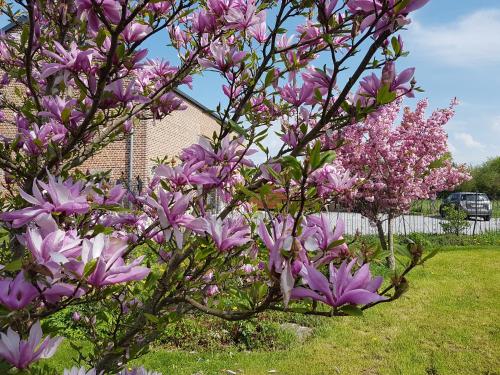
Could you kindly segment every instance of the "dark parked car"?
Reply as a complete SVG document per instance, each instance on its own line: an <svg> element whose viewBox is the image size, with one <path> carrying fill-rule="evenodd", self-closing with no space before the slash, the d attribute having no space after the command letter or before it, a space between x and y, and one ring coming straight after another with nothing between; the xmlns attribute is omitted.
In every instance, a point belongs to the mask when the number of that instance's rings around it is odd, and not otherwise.
<svg viewBox="0 0 500 375"><path fill-rule="evenodd" d="M467 215L467 217L481 217L486 221L490 220L492 213L492 204L487 195L483 193L465 192L457 192L453 193L443 200L443 202L440 206L439 210L441 217L445 218L445 207L453 207L456 209L464 211Z"/></svg>

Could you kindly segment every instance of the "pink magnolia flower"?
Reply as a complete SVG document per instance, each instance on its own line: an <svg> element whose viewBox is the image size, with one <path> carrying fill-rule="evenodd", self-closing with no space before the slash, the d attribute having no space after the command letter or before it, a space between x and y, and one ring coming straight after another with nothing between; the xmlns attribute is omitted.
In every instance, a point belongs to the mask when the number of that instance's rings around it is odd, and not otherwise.
<svg viewBox="0 0 500 375"><path fill-rule="evenodd" d="M16 211L0 214L0 219L7 221L12 221L13 228L20 228L36 218L43 213L59 212L68 215L86 213L89 209L86 196L82 194L83 186L81 182L74 183L70 180L64 181L60 178L56 179L53 175L48 174L48 184L38 180L33 181L33 195L30 195L20 189L20 194L23 199L33 206ZM44 189L48 197L44 196L40 188Z"/></svg>
<svg viewBox="0 0 500 375"><path fill-rule="evenodd" d="M414 74L415 68L410 68L406 69L397 75L395 71L395 67L393 62L387 62L383 69L381 78L379 78L373 73L370 75L363 78L360 82L360 87L354 99L355 104L359 101L364 105L372 104L378 93L381 88L386 85L389 91L398 93L399 94L403 94L408 97L413 97L414 95L413 91L412 91L410 82Z"/></svg>
<svg viewBox="0 0 500 375"><path fill-rule="evenodd" d="M37 124L32 124L30 129L19 128L18 134L21 146L22 144L22 148L28 155L40 155L47 151L47 148L50 142L57 144L64 143L68 130L64 125L54 120L51 120L41 126Z"/></svg>
<svg viewBox="0 0 500 375"><path fill-rule="evenodd" d="M65 123L62 115L63 111L67 110L71 111L66 121L70 127L75 127L78 121L84 117L83 113L75 109L76 103L78 102L74 99L65 100L59 96L46 96L42 98L42 106L44 110L38 113L40 115L52 119L56 120L61 123Z"/></svg>
<svg viewBox="0 0 500 375"><path fill-rule="evenodd" d="M109 84L105 87L105 92L109 93L109 96L104 98L105 99L101 101L101 105L105 108L111 107L119 103L125 103L127 107L131 107L135 102L146 102L147 100L144 96L140 95L137 85L134 81L129 82L128 85L125 86L123 78L113 82Z"/></svg>
<svg viewBox="0 0 500 375"><path fill-rule="evenodd" d="M212 185L217 183L216 176L207 172L200 171L205 165L205 161L199 161L197 162L188 162L184 163L180 166L173 167L166 165L160 165L155 170L155 177L168 180L174 187L178 188L187 184L200 185Z"/></svg>
<svg viewBox="0 0 500 375"><path fill-rule="evenodd" d="M39 287L44 298L49 304L55 304L59 302L63 297L80 298L85 292L82 288L78 288L74 285L62 282L59 280L54 280L48 279L43 283L39 282Z"/></svg>
<svg viewBox="0 0 500 375"><path fill-rule="evenodd" d="M246 30L250 27L257 24L265 22L266 18L266 13L263 11L258 12L254 0L249 0L245 2L241 2L236 6L230 8L225 16L228 28L233 28L239 30Z"/></svg>
<svg viewBox="0 0 500 375"><path fill-rule="evenodd" d="M130 263L126 265L122 256L128 247L126 241L118 238L112 238L100 234L90 240L85 240L83 244L82 253L82 259L85 264L95 259L97 263L95 269L88 279L88 283L94 286L99 287L131 281L143 280L149 274L150 270L146 267L139 266L144 257L140 257L134 260Z"/></svg>
<svg viewBox="0 0 500 375"><path fill-rule="evenodd" d="M236 2L233 0L208 0L207 5L210 11L214 14L218 16L223 16L231 7L235 5Z"/></svg>
<svg viewBox="0 0 500 375"><path fill-rule="evenodd" d="M219 289L217 285L212 284L205 287L204 292L207 297L211 297L219 293Z"/></svg>
<svg viewBox="0 0 500 375"><path fill-rule="evenodd" d="M193 14L192 19L192 27L195 32L199 34L210 33L215 31L216 27L216 17L213 15L203 10L197 12Z"/></svg>
<svg viewBox="0 0 500 375"><path fill-rule="evenodd" d="M317 301L320 301L333 307L338 307L346 304L357 305L363 305L387 299L381 296L376 293L383 280L381 276L372 278L368 264L364 264L361 268L352 275L351 270L357 260L355 258L348 264L344 261L338 270L331 262L329 266L330 276L328 280L320 271L310 265L304 263L300 273L302 279L309 288L301 287L297 287L292 290L291 299L299 299L310 298Z"/></svg>
<svg viewBox="0 0 500 375"><path fill-rule="evenodd" d="M318 193L322 197L326 198L334 194L349 192L352 190L358 180L358 178L351 175L350 171L343 169L342 165L332 164L326 164L326 165L312 173L309 178L310 182L317 187Z"/></svg>
<svg viewBox="0 0 500 375"><path fill-rule="evenodd" d="M314 258L313 262L316 266L323 264L329 263L334 259L348 254L349 251L346 243L334 245L335 242L343 240L344 229L345 227L343 220L338 219L336 225L333 225L327 213L322 213L318 215L310 215L307 217L306 224L303 228L303 232L301 238L304 243L304 248L309 251L322 251Z"/></svg>
<svg viewBox="0 0 500 375"><path fill-rule="evenodd" d="M1 357L12 365L19 369L25 369L32 363L42 358L49 358L53 356L57 348L63 339L62 337L51 338L49 335L42 341L42 335L43 335L39 320L31 327L28 339L26 340L22 340L17 332L13 331L11 327L7 328L7 333L0 333L0 357Z"/></svg>
<svg viewBox="0 0 500 375"><path fill-rule="evenodd" d="M245 51L240 51L236 48L227 46L220 43L212 43L210 46L210 51L211 57L215 61L211 61L211 59L201 58L198 59L201 66L207 68L214 68L221 71L225 72L231 67L238 64L244 59L247 54Z"/></svg>
<svg viewBox="0 0 500 375"><path fill-rule="evenodd" d="M207 224L206 232L210 235L218 249L221 251L227 251L234 247L238 247L247 243L250 241L250 229L248 225L244 223L242 217L232 218L226 219L223 221L213 216L205 220Z"/></svg>
<svg viewBox="0 0 500 375"><path fill-rule="evenodd" d="M283 264L284 260L281 251L284 250L289 251L291 248L293 240L292 234L293 224L293 219L289 216L284 217L280 217L274 220L271 224L271 231L269 232L263 220L260 222L258 228L258 233L260 237L269 251L269 262L268 266L271 271L273 270L278 273L281 273L283 269Z"/></svg>
<svg viewBox="0 0 500 375"><path fill-rule="evenodd" d="M158 192L158 202L150 197L147 197L146 204L155 209L166 241L170 240L173 234L178 247L182 249L183 239L183 234L182 227L189 227L194 220L194 217L186 212L192 199L192 194L188 194L184 195L180 192L173 193L160 188Z"/></svg>
<svg viewBox="0 0 500 375"><path fill-rule="evenodd" d="M95 202L101 205L114 205L120 203L127 191L124 187L119 184L112 187L108 192L104 192L104 196L97 192L94 192L93 198Z"/></svg>
<svg viewBox="0 0 500 375"><path fill-rule="evenodd" d="M66 82L70 72L84 72L88 73L91 69L92 56L94 52L91 48L84 51L80 50L76 43L72 42L70 46L70 50L68 52L59 42L55 41L54 42L56 53L49 51L44 51L45 55L52 58L58 62L54 63L47 63L43 65L41 77L46 78L60 71L64 71L64 79Z"/></svg>
<svg viewBox="0 0 500 375"><path fill-rule="evenodd" d="M132 43L143 39L152 31L151 26L135 22L134 22L127 25L122 33L124 40L128 43Z"/></svg>
<svg viewBox="0 0 500 375"><path fill-rule="evenodd" d="M91 31L95 32L99 31L100 21L97 14L94 9L93 2L92 0L76 0L77 10L77 16L82 19L87 20L88 27ZM119 23L121 18L121 5L120 1L116 0L98 0L95 1L102 11L107 20L115 24Z"/></svg>
<svg viewBox="0 0 500 375"><path fill-rule="evenodd" d="M164 14L169 11L172 6L172 2L170 1L157 1L153 3L149 3L146 8L158 14Z"/></svg>
<svg viewBox="0 0 500 375"><path fill-rule="evenodd" d="M304 83L301 87L297 87L288 83L280 90L282 98L289 103L297 107L301 106L303 104L314 104L313 96L314 90L314 86L308 83Z"/></svg>
<svg viewBox="0 0 500 375"><path fill-rule="evenodd" d="M14 279L6 278L0 281L0 303L11 310L18 310L22 309L31 303L39 294L36 288L31 283L26 281L23 271L20 271Z"/></svg>
<svg viewBox="0 0 500 375"><path fill-rule="evenodd" d="M264 43L267 39L267 26L265 20L262 22L251 25L248 29L249 35L250 35L255 38L256 41L260 43Z"/></svg>
<svg viewBox="0 0 500 375"><path fill-rule="evenodd" d="M167 92L158 99L153 102L151 106L151 110L155 119L160 119L169 114L175 110L183 110L187 109L187 107L182 100L177 97L173 92Z"/></svg>
<svg viewBox="0 0 500 375"><path fill-rule="evenodd" d="M38 264L45 265L54 272L58 270L60 265L68 263L70 259L74 259L81 255L81 240L74 233L57 230L48 234L42 238L40 230L33 228L28 228L27 231L22 238L22 241L27 247Z"/></svg>
<svg viewBox="0 0 500 375"><path fill-rule="evenodd" d="M384 1L378 0L349 0L347 4L349 11L354 14L364 14L365 16L360 26L361 31L375 24L375 36L380 35L381 32L387 29L392 29L394 24L399 25L407 24L411 21L405 17L410 13L424 6L430 0L411 0L405 3L403 7L401 7L402 2L395 0ZM379 17L378 13L383 9L389 10Z"/></svg>

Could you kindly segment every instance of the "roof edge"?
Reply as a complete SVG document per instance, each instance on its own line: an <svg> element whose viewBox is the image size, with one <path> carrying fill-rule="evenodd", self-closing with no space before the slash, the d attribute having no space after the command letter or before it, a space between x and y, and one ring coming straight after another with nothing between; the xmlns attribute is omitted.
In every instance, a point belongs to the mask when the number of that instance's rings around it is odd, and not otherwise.
<svg viewBox="0 0 500 375"><path fill-rule="evenodd" d="M189 95L182 91L177 88L176 87L173 91L178 95L188 102L212 117L217 121L221 121L221 120L220 116L215 113L215 112L204 105Z"/></svg>
<svg viewBox="0 0 500 375"><path fill-rule="evenodd" d="M26 22L27 22L28 18L26 15L21 15L21 16L17 18L17 20L11 22L5 26L0 29L2 32L6 33L13 29L14 28Z"/></svg>

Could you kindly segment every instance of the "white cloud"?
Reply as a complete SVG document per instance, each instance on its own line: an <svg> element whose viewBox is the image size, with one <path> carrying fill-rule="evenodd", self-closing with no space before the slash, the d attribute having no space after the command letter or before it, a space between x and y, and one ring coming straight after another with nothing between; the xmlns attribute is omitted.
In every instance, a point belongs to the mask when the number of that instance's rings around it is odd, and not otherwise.
<svg viewBox="0 0 500 375"><path fill-rule="evenodd" d="M460 141L465 147L470 148L481 148L479 149L485 148L483 147L485 146L475 139L474 138L471 134L465 132L455 133L455 138Z"/></svg>
<svg viewBox="0 0 500 375"><path fill-rule="evenodd" d="M496 64L500 64L500 9L482 9L449 23L445 23L435 26L426 26L415 20L410 26L407 36L410 51L430 56L449 65L474 68Z"/></svg>

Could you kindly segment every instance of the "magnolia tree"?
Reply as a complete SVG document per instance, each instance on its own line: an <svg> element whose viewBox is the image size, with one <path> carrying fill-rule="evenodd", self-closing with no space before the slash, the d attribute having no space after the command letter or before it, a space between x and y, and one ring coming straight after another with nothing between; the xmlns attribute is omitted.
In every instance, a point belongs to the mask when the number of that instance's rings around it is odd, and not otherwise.
<svg viewBox="0 0 500 375"><path fill-rule="evenodd" d="M369 117L386 116L383 106L403 96L411 96L415 86L412 69L395 74L395 62L406 55L399 32L410 22L409 15L429 0L332 0L322 1L211 0L200 2L192 0L17 0L10 5L2 1L1 10L17 27L20 32L0 37L1 85L14 95L3 95L0 102L3 114L0 166L6 178L1 200L1 321L0 358L21 370L54 353L61 339L46 327L47 318L62 310L72 312L88 336L88 347L77 359L97 372L126 374L125 363L143 354L164 328L188 313L207 314L230 320L247 319L268 309L332 317L353 314L399 297L406 287L405 274L423 261L421 248L411 247L411 257L403 270L382 285L383 278L371 276L367 254L357 254L344 244L342 223L332 223L320 212L325 202L352 190L357 181L335 165L336 131ZM180 85L192 86L192 76L210 70L219 76L224 99L215 111L220 120L220 130L211 138L185 148L174 165L159 165L149 186L138 196L95 176L78 173L78 166L112 142L127 138L141 120L160 119L185 107L173 90ZM153 37L163 38L166 48L177 52L178 62L149 59L142 43ZM275 123L282 123L281 147L268 151L264 142ZM210 203L215 193L225 201L223 210L216 212ZM266 159L259 167L248 157L259 149ZM272 209L266 206L266 196L272 193L281 197ZM87 370L74 368L65 373L80 374ZM264 202L261 210L249 202Z"/></svg>
<svg viewBox="0 0 500 375"><path fill-rule="evenodd" d="M426 100L419 101L414 112L406 106L400 124L394 125L401 111L402 101L398 99L367 117L365 121L343 129L338 135L337 142L343 142L339 149L336 162L360 178L359 187L353 194L346 195L346 201L377 226L382 249L389 250L391 268L395 267L392 234L392 220L404 213L409 211L411 203L418 199L433 199L438 192L450 190L469 178L465 166L456 166L452 164L447 145L447 136L444 127L454 114L455 99L448 108L436 110L427 119L425 114L428 104ZM387 240L383 226L383 221L387 221L388 233ZM394 73L390 72L386 75L394 77ZM400 79L401 75L394 79Z"/></svg>

